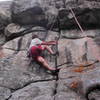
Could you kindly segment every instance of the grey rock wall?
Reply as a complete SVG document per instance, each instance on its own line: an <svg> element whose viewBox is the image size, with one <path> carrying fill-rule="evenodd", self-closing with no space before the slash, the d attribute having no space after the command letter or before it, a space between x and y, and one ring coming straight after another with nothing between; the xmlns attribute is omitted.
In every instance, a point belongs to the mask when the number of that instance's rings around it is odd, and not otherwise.
<svg viewBox="0 0 100 100"><path fill-rule="evenodd" d="M99 21L94 21L93 19L99 20L99 6L99 0L83 0L85 1L79 0L47 0L49 1L43 0L39 0L34 3L33 0L28 1L22 0L15 0L13 5L14 9L12 9L12 14L13 22L6 26L4 32L0 34L0 43L3 45L0 45L0 100L99 100L100 94L100 37L100 31L99 27L94 28L90 28L90 24L99 25ZM57 67L61 68L59 72L55 75L46 69L40 64L36 63L34 60L30 60L27 56L27 51L32 38L32 34L36 34L44 41L48 41L57 40L59 44L51 46L51 47L57 55L51 55L46 51L42 54L48 62L51 67ZM82 26L87 23L89 26L88 28L87 25L83 34L79 29L76 28L76 24L73 17L69 11L69 9L65 9L65 7L69 8L69 6L72 6L75 12L76 16L78 16ZM38 12L34 12L34 14L30 18L30 12L32 15L34 10L38 9ZM41 25L41 21L45 22L47 20L46 24ZM61 14L58 21L57 13ZM88 20L84 20L85 17L86 19L89 14ZM43 15L42 19L38 19L42 15ZM35 9L34 7L37 5L39 6ZM66 21L66 18L70 18ZM50 28L47 30L47 26ZM36 19L34 19L34 15L35 16ZM20 20L23 18L25 20ZM38 23L33 23L36 21ZM67 28L70 27L70 30ZM74 26L74 30L73 27L71 27Z"/></svg>

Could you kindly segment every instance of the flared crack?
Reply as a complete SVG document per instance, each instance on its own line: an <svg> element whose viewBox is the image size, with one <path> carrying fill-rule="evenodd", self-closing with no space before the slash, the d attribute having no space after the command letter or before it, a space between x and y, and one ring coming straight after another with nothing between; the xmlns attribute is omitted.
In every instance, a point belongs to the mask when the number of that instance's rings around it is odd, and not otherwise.
<svg viewBox="0 0 100 100"><path fill-rule="evenodd" d="M28 27L30 28L27 28L23 31L15 33L12 33L12 35L8 37L6 37L6 41L8 41L12 40L21 36L24 36L26 34L30 34L28 33L40 31L45 32L45 30L32 30L32 27Z"/></svg>
<svg viewBox="0 0 100 100"><path fill-rule="evenodd" d="M11 95L6 99L4 100L11 100L9 99L13 96Z"/></svg>
<svg viewBox="0 0 100 100"><path fill-rule="evenodd" d="M58 54L56 54L55 59L55 65L57 69L58 67L58 61L57 63L58 59L57 61L59 54L58 43L59 40L61 36L61 33L59 29L59 34L58 38L55 38L55 39L57 42L56 47L56 51ZM58 85L59 75L58 77L59 71L56 75L56 81L54 94L54 100L56 99L55 96L57 93L57 89Z"/></svg>
<svg viewBox="0 0 100 100"><path fill-rule="evenodd" d="M46 80L41 80L33 81L33 80L26 83L26 84L19 88L14 89L10 88L12 93L16 92L17 91L26 87L33 83L44 82L53 81L57 79L48 79Z"/></svg>

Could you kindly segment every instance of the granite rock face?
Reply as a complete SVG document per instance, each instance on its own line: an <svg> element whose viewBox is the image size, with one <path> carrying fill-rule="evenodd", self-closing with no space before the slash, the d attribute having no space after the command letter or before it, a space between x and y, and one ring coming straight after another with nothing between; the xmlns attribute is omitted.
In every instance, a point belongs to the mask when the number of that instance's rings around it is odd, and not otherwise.
<svg viewBox="0 0 100 100"><path fill-rule="evenodd" d="M99 18L100 20L99 11L99 0L83 0L85 1L79 0L36 0L14 0L12 7L13 7L12 11L12 15L13 23L8 24L5 29L3 29L4 33L0 32L0 100L99 100L100 94L100 37L100 31L99 27L94 28L94 26L99 25ZM50 46L56 54L52 55L46 51L43 52L43 56L46 60L49 63L50 67L61 68L57 74L52 74L49 70L45 69L42 65L27 57L27 51L29 47L33 34L38 35L41 40L46 41L52 41L56 40L58 44ZM69 6L72 7L82 26L86 24L84 33L77 29L77 26L71 13L69 10ZM90 29L90 24L93 26ZM67 30L69 26L70 30ZM59 17L57 16L59 13Z"/></svg>
<svg viewBox="0 0 100 100"><path fill-rule="evenodd" d="M78 28L78 27L72 14L70 8L72 8L76 16L76 17L80 23L84 28L92 28L99 27L100 25L99 21L97 20L100 20L100 1L90 0L92 1L87 0L81 1L83 0L47 0L49 1L43 0L38 0L40 1L32 0L28 1L28 2L24 0L14 0L14 1L11 7L12 9L12 16L13 22L15 22L21 24L25 24L23 25L30 24L37 25L45 27L50 28L52 23L54 23L54 27L58 27L57 22L58 19L60 22L59 27L62 29ZM57 20L55 19L57 18Z"/></svg>
<svg viewBox="0 0 100 100"><path fill-rule="evenodd" d="M40 3L39 3L34 0L26 1L28 0L20 0L22 1L18 0L14 0L12 6L12 20L17 23L26 25L27 24L42 25L46 25L47 21L45 17L44 11L43 10L40 5Z"/></svg>
<svg viewBox="0 0 100 100"><path fill-rule="evenodd" d="M20 100L18 99L27 100L34 100L32 99L37 100L53 100L53 97L55 89L55 81L50 81L46 82L41 82L33 83L26 87L14 93L13 94L13 95L10 100Z"/></svg>
<svg viewBox="0 0 100 100"><path fill-rule="evenodd" d="M55 6L54 0L47 0L49 1L45 0L37 0L39 1L35 0L31 0L27 2L27 0L20 0L22 1L18 0L14 0L12 6L11 5L12 11L12 18L13 22L23 25L32 24L34 26L35 24L35 26L39 25L37 26L42 26L48 28L52 27L52 23L56 23L54 24L56 28L57 26L57 21L56 19L58 14L58 10Z"/></svg>
<svg viewBox="0 0 100 100"><path fill-rule="evenodd" d="M11 96L11 92L10 89L2 87L0 87L0 98L1 100L5 100L9 98Z"/></svg>
<svg viewBox="0 0 100 100"><path fill-rule="evenodd" d="M94 37L94 39L90 37L82 37L74 39L72 38L66 38L62 36L63 35L57 32L51 31L46 32L46 31L39 30L37 31L31 32L26 34L22 36L18 36L18 37L14 39L9 41L3 45L1 50L0 51L0 85L1 87L5 87L13 91L11 94L12 96L9 95L10 100L19 100L20 97L22 100L30 98L30 99L37 100L62 100L70 100L76 99L83 100L88 100L85 98L96 98L96 100L98 100L98 96L94 96L99 94L99 90L98 86L100 85L99 78L99 69L100 63L97 61L100 60L100 47L98 39ZM53 56L46 52L44 52L44 56L45 58L49 63L51 67L60 67L61 69L58 75L58 76L51 75L51 73L40 65L33 61L34 60L30 61L27 57L27 50L29 46L31 40L32 34L37 34L42 38L40 39L48 41L50 40L54 40L58 39L58 43L56 46L52 46L52 48L55 52L59 52L60 53L54 56ZM34 29L40 29L40 27L34 27ZM45 90L45 87L49 92L47 93ZM52 87L51 87L53 83L53 90L51 91ZM82 94L79 97L78 93ZM51 94L48 94L50 91ZM49 90L47 88L51 89ZM47 84L49 85L44 85ZM81 91L80 89L81 86Z"/></svg>
<svg viewBox="0 0 100 100"><path fill-rule="evenodd" d="M79 0L69 0L69 2L64 2L65 6L65 7L60 9L59 11L60 27L63 29L65 29L76 28L74 27L78 28L78 27L77 23L76 23L72 13L71 10L72 9L74 13L76 16L76 17L82 26L82 27L87 28L95 28L100 26L100 23L97 21L100 20L100 1L90 0L83 0L85 1ZM65 1L67 0L63 0Z"/></svg>
<svg viewBox="0 0 100 100"><path fill-rule="evenodd" d="M0 8L0 31L4 30L4 29L10 22L9 15L8 17L7 11L3 10L3 8Z"/></svg>
<svg viewBox="0 0 100 100"><path fill-rule="evenodd" d="M98 100L99 99L99 95L98 95L100 91L99 88L100 84L99 79L100 81L99 76L99 69L100 63L96 64L91 64L93 65L86 67L81 66L83 65L77 66L73 66L67 67L61 66L63 67L60 72L59 75L58 85L57 90L56 99L60 100L63 99L63 100L67 100L67 98L73 100L73 99L78 100L76 99L81 100L90 100L94 98L96 99L94 100Z"/></svg>
<svg viewBox="0 0 100 100"><path fill-rule="evenodd" d="M0 5L0 31L4 30L4 29L11 21L11 13L10 9L11 1L7 1L9 2L1 2Z"/></svg>
<svg viewBox="0 0 100 100"><path fill-rule="evenodd" d="M12 2L10 1L6 2L0 2L0 45L3 45L6 41L5 34L4 36L4 31L6 27L10 22L11 24L11 12L10 7Z"/></svg>

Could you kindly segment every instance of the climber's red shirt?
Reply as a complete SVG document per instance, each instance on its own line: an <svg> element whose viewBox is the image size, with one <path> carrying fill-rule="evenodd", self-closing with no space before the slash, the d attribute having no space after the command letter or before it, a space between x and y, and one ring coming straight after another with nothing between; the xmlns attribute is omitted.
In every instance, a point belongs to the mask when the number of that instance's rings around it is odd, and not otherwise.
<svg viewBox="0 0 100 100"><path fill-rule="evenodd" d="M38 57L42 55L41 54L44 49L44 47L43 49L41 45L38 46L32 46L30 50L32 58L34 58L34 60L37 60Z"/></svg>

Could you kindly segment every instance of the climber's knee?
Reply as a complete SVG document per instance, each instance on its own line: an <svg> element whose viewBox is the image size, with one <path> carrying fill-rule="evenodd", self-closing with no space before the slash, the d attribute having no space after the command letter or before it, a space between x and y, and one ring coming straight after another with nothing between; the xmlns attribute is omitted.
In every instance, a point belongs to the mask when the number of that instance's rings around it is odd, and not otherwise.
<svg viewBox="0 0 100 100"><path fill-rule="evenodd" d="M43 57L39 56L37 59L37 61L43 64L44 62L45 64L45 61Z"/></svg>

